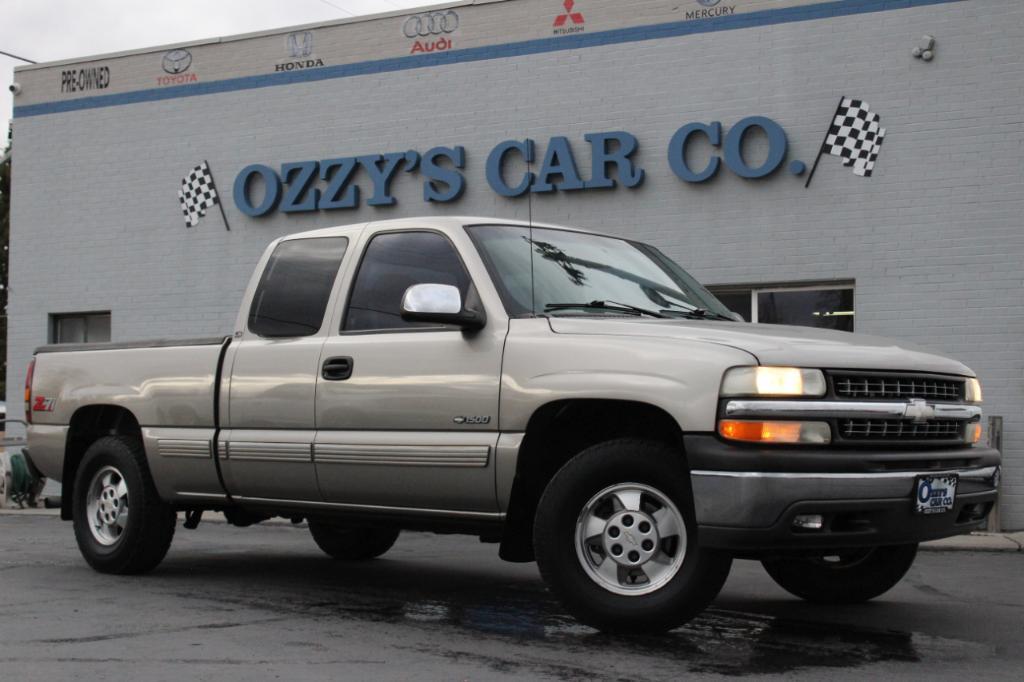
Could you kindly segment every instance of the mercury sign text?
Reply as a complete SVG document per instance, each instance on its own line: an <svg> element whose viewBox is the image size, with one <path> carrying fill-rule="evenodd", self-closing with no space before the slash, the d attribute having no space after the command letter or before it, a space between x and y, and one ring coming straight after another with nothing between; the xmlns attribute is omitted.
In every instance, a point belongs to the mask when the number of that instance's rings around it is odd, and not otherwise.
<svg viewBox="0 0 1024 682"><path fill-rule="evenodd" d="M447 203L457 200L466 190L465 170L467 155L464 146L439 146L422 153L416 150L283 163L278 169L258 163L244 167L234 181L234 202L244 214L255 217L278 211L286 213L359 208L364 195L369 206L390 206L397 203L390 188L399 175L408 174L422 177L423 199L427 202ZM584 134L583 139L590 147L590 166L585 174L580 168L568 138L554 135L541 147L534 139L504 140L493 147L485 159L486 180L492 191L503 197L517 197L529 193L568 192L640 187L647 173L634 159L640 146L636 137L624 130ZM710 180L724 167L739 177L754 179L768 177L782 165L789 145L783 128L773 120L758 115L740 120L726 132L720 122L692 123L680 127L669 140L667 152L669 169L683 182L700 183ZM748 133L759 131L767 140L767 156L759 165L751 166L742 154ZM695 139L722 151L720 156L714 152L702 168L691 168L687 161L687 148ZM508 170L514 162L521 170ZM804 167L796 162L791 167Z"/></svg>

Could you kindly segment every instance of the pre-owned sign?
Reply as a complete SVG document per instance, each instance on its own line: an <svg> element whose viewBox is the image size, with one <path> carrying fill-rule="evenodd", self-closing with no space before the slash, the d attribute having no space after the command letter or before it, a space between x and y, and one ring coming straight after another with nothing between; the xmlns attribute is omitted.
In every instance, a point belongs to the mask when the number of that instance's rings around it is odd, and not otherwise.
<svg viewBox="0 0 1024 682"><path fill-rule="evenodd" d="M421 153L417 150L283 163L278 169L262 164L248 165L236 177L233 194L236 207L249 216L262 216L277 210L286 213L359 208L363 194L369 206L391 206L397 201L390 191L394 181L402 172L422 176L424 201L444 203L458 199L466 189L465 167L467 155L464 146L438 146ZM485 157L486 182L497 195L511 198L528 193L568 192L640 187L647 173L634 159L640 144L635 136L622 130L584 134L583 139L590 147L590 173L582 174L568 137L552 136L541 149L535 139L505 140L494 146ZM760 115L742 119L726 131L720 122L690 123L679 128L670 138L667 149L669 169L683 182L700 183L710 180L724 167L742 178L759 179L773 174L784 162L789 144L781 125ZM758 131L767 141L767 155L758 165L751 165L744 157L743 148L749 132ZM692 168L687 161L687 148L698 138L722 154L713 153L702 168ZM797 176L806 169L802 161L791 162L790 169ZM516 160L527 169L512 173L507 167Z"/></svg>
<svg viewBox="0 0 1024 682"><path fill-rule="evenodd" d="M111 84L110 67L105 66L67 70L61 71L61 93L71 93L83 91L105 89Z"/></svg>

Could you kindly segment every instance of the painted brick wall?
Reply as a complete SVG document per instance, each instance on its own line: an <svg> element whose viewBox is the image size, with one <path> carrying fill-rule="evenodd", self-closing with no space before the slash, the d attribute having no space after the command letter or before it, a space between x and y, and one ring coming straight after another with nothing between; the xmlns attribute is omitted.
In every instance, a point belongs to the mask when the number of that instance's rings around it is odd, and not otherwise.
<svg viewBox="0 0 1024 682"><path fill-rule="evenodd" d="M638 189L534 196L531 214L538 220L581 225L653 241L708 284L843 279L856 280L857 330L917 342L961 359L978 371L986 391L986 412L1005 417L1004 526L1024 528L1024 224L1024 50L1024 4L1014 0L952 3L663 39L16 119L13 210L8 405L13 417L20 409L18 377L35 347L47 339L47 313L111 309L115 340L215 334L229 331L253 264L269 240L290 232L371 219L447 213L527 218L527 199L505 200L492 192L484 179L485 154L504 138L569 136L585 176L590 168L585 132L625 129L639 137L647 181ZM467 192L459 202L440 206L422 203L422 176L399 176L394 184L397 207L248 219L228 203L229 233L215 211L191 231L184 228L175 193L183 173L207 158L225 192L242 166L432 147L441 144L467 147ZM811 161L841 94L864 98L882 117L888 134L874 178L856 178L834 158L824 159L810 188L786 173L751 183L724 172L704 186L685 185L671 174L664 154L673 131L687 122L720 120L726 128L746 115L761 114L777 120L788 132L791 159ZM519 0L459 9L475 20L473 41L508 42L550 25L560 2ZM604 28L653 17L696 2L578 2L589 21ZM937 58L929 64L912 58L909 51L925 32L938 37ZM227 62L244 64L256 41L217 45ZM694 145L695 166L709 152Z"/></svg>

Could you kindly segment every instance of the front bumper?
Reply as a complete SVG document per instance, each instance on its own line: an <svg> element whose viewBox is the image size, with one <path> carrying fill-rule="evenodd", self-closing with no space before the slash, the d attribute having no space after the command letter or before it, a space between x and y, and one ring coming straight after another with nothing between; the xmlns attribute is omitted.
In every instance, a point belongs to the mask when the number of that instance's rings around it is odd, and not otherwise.
<svg viewBox="0 0 1024 682"><path fill-rule="evenodd" d="M858 451L821 448L775 450L728 445L713 436L688 436L686 440L700 545L738 553L762 554L775 551L903 544L941 538L970 531L984 521L996 499L1000 460L998 451L980 447L933 450ZM914 512L913 495L917 475L956 472L960 478L954 509L943 514L921 515ZM814 530L794 527L794 516L819 513L824 519L823 528Z"/></svg>

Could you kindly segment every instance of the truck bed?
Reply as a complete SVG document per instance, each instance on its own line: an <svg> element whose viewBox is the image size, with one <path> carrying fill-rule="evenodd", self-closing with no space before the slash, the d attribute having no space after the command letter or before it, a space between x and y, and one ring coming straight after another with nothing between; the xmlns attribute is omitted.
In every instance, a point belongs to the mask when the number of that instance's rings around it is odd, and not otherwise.
<svg viewBox="0 0 1024 682"><path fill-rule="evenodd" d="M229 337L197 338L115 343L47 345L38 349L35 361L31 413L33 423L31 448L33 460L48 477L61 480L63 455L68 434L78 416L105 406L116 406L128 410L141 428L160 426L172 434L179 431L213 433L217 424L218 370Z"/></svg>

